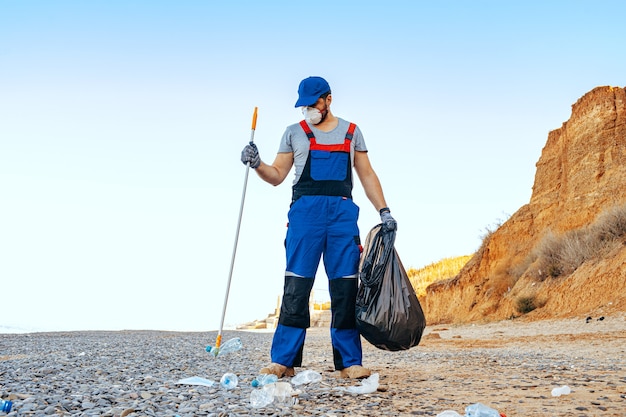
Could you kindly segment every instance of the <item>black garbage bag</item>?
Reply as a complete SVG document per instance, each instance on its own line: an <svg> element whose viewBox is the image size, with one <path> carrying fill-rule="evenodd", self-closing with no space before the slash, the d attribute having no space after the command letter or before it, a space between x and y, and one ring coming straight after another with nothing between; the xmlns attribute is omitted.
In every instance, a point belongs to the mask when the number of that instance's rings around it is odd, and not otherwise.
<svg viewBox="0 0 626 417"><path fill-rule="evenodd" d="M391 351L406 350L419 344L426 322L423 311L394 246L396 231L384 231L381 225L377 225L368 234L359 268L359 285L356 301L356 317L357 327L361 335L370 343L380 349Z"/></svg>

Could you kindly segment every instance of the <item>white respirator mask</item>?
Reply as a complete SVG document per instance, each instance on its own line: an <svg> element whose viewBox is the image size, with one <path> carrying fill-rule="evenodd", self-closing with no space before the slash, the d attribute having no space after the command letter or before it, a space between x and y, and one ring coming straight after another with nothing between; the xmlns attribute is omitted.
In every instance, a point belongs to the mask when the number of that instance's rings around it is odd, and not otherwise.
<svg viewBox="0 0 626 417"><path fill-rule="evenodd" d="M306 121L311 124L315 125L319 124L322 120L322 115L321 111L316 108L312 107L303 107L302 112Z"/></svg>

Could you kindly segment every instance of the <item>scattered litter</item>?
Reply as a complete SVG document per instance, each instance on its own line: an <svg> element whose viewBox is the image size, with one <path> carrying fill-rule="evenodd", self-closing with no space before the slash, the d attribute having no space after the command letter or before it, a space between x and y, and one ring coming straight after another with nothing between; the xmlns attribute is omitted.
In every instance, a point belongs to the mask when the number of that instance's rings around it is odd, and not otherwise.
<svg viewBox="0 0 626 417"><path fill-rule="evenodd" d="M204 350L209 353L215 357L224 355L235 352L242 349L243 345L239 337L234 338L230 339L223 344L218 348L217 346L213 347L208 345Z"/></svg>
<svg viewBox="0 0 626 417"><path fill-rule="evenodd" d="M568 386L564 385L564 386L553 388L555 389L552 389L551 393L553 397L558 397L562 395L567 395L571 393L571 389Z"/></svg>
<svg viewBox="0 0 626 417"><path fill-rule="evenodd" d="M9 413L11 410L13 404L12 401L8 400L1 400L0 398L0 411L2 412Z"/></svg>
<svg viewBox="0 0 626 417"><path fill-rule="evenodd" d="M290 383L284 382L276 382L274 383L266 384L261 389L253 390L250 396L250 403L252 407L259 408L267 406L273 403L289 406L293 405L297 399L295 397L301 392L293 389Z"/></svg>
<svg viewBox="0 0 626 417"><path fill-rule="evenodd" d="M276 375L272 374L261 374L251 382L251 386L256 388L257 387L261 387L268 384L277 382L278 381L278 377Z"/></svg>
<svg viewBox="0 0 626 417"><path fill-rule="evenodd" d="M360 386L342 387L336 387L335 390L346 391L355 394L366 394L376 392L378 388L379 384L379 373L375 373L366 379L362 380L361 384Z"/></svg>
<svg viewBox="0 0 626 417"><path fill-rule="evenodd" d="M230 390L236 388L238 384L238 376L233 373L225 373L221 378L220 383L222 387L228 390Z"/></svg>
<svg viewBox="0 0 626 417"><path fill-rule="evenodd" d="M460 415L460 414L453 410L446 410L438 414L437 415L436 417L464 417Z"/></svg>
<svg viewBox="0 0 626 417"><path fill-rule="evenodd" d="M199 377L195 376L179 380L177 383L178 384L195 385L199 385L203 386L212 387L216 382L214 381Z"/></svg>
<svg viewBox="0 0 626 417"><path fill-rule="evenodd" d="M320 382L322 379L322 375L318 372L311 370L306 370L300 372L293 377L290 382L294 385L299 385L306 384L314 382Z"/></svg>
<svg viewBox="0 0 626 417"><path fill-rule="evenodd" d="M465 410L466 414L462 415L453 410L446 410L436 415L436 417L506 417L505 413L500 413L496 410L480 403L476 403L466 407Z"/></svg>
<svg viewBox="0 0 626 417"><path fill-rule="evenodd" d="M466 414L464 415L467 417L500 417L503 415L496 410L483 404L479 403L475 403L466 407L465 410Z"/></svg>

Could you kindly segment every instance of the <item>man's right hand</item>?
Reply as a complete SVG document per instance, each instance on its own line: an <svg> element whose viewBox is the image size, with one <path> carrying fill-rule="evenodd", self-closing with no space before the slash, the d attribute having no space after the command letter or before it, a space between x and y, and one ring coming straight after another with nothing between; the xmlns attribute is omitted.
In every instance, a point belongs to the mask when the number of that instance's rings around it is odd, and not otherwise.
<svg viewBox="0 0 626 417"><path fill-rule="evenodd" d="M256 145L252 142L251 142L243 148L241 155L241 160L244 165L248 165L252 168L255 169L260 165L261 161L259 153Z"/></svg>

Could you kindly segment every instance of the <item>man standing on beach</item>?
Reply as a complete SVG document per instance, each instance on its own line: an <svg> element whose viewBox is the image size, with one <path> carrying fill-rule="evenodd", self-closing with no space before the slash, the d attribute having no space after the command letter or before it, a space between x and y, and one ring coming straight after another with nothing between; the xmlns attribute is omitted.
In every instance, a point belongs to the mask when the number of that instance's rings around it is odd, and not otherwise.
<svg viewBox="0 0 626 417"><path fill-rule="evenodd" d="M362 366L362 345L355 321L355 303L358 284L357 278L361 247L357 223L359 208L352 200L352 167L356 172L367 196L379 213L384 227L394 231L397 226L386 203L380 182L370 163L362 133L356 125L333 115L330 109L332 98L330 85L322 77L309 77L300 82L296 107L302 107L305 119L288 127L282 137L276 158L271 165L262 162L256 145L251 143L242 150L241 160L255 170L260 178L275 186L281 184L295 165L295 174L286 240L286 268L281 310L271 349L271 364L259 372L279 376L294 376L294 367L301 367L306 330L310 325L309 298L322 253L326 273L329 279L332 318L331 331L334 365L344 378L364 378L370 375L370 370Z"/></svg>

